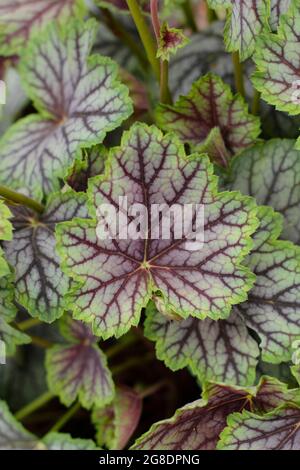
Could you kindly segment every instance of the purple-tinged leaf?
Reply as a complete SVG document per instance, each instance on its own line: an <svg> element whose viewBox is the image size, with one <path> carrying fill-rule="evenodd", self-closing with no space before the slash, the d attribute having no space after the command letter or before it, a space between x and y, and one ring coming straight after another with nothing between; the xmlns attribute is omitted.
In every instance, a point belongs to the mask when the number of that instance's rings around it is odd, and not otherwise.
<svg viewBox="0 0 300 470"><path fill-rule="evenodd" d="M280 17L287 12L292 3L292 0L271 0L271 11L270 24L272 31L276 31L280 22Z"/></svg>
<svg viewBox="0 0 300 470"><path fill-rule="evenodd" d="M238 311L248 326L257 333L260 339L260 347L262 351L262 359L267 362L278 363L291 360L293 341L300 339L300 319L299 315L300 303L300 248L289 242L277 240L281 230L281 218L279 214L275 214L270 207L262 207L257 214L260 221L260 227L254 235L254 248L245 264L256 274L256 280L254 286L250 292L247 301L235 307L233 311Z"/></svg>
<svg viewBox="0 0 300 470"><path fill-rule="evenodd" d="M286 407L273 412L265 416L258 416L252 413L245 411L242 413L235 413L228 418L228 427L222 432L220 441L218 445L218 449L225 450L300 450L300 411L299 407L290 407Z"/></svg>
<svg viewBox="0 0 300 470"><path fill-rule="evenodd" d="M79 17L83 17L85 8L82 0L1 0L0 3L0 51L1 55L11 55L20 52L22 48L30 37L32 33L42 30L50 21L55 19L62 22L71 16Z"/></svg>
<svg viewBox="0 0 300 470"><path fill-rule="evenodd" d="M231 155L236 154L255 142L260 132L260 123L258 118L250 115L246 104L239 95L233 96L229 86L224 83L220 77L209 73L194 83L189 94L185 96L181 96L174 106L164 105L159 105L156 116L158 124L165 130L176 132L182 142L190 144L193 149L199 151L207 151L219 163L226 166Z"/></svg>
<svg viewBox="0 0 300 470"><path fill-rule="evenodd" d="M20 206L11 206L14 217L12 221L14 228L14 236L13 240L4 244L5 253L8 261L15 271L15 299L20 305L24 306L33 317L37 317L47 322L51 322L60 317L66 309L64 297L70 286L69 278L60 270L60 261L56 252L54 231L57 223L73 219L75 217L87 217L87 212L85 195L71 191L64 193L58 193L51 196L42 215L38 216L30 210Z"/></svg>
<svg viewBox="0 0 300 470"><path fill-rule="evenodd" d="M295 392L287 390L287 386L274 379L263 377L258 386L247 389L236 388L220 384L208 384L204 390L203 398L178 409L172 418L154 424L149 431L137 440L133 447L134 450L215 450L220 434L226 426L227 416L234 412L240 411L244 409L254 411L258 413L263 413L281 405L287 400L295 401Z"/></svg>
<svg viewBox="0 0 300 470"><path fill-rule="evenodd" d="M257 67L257 71L252 78L256 89L262 93L262 98L279 110L284 111L292 115L300 114L299 83L300 79L299 58L296 52L300 42L300 0L294 0L288 14L281 17L280 25L278 29L278 34L263 34L259 39L256 53L254 57Z"/></svg>
<svg viewBox="0 0 300 470"><path fill-rule="evenodd" d="M281 237L294 242L300 245L300 221L299 217L300 205L300 151L295 150L295 141L284 139L273 139L264 143L258 144L242 153L239 157L234 160L231 167L232 179L231 188L254 197L259 204L264 205L269 205L282 215L284 220L283 231Z"/></svg>
<svg viewBox="0 0 300 470"><path fill-rule="evenodd" d="M51 433L47 434L42 440L28 431L19 423L11 413L7 405L4 401L0 401L0 450L96 450L96 447L92 440L84 439L73 439L69 434Z"/></svg>
<svg viewBox="0 0 300 470"><path fill-rule="evenodd" d="M99 409L95 408L93 411L92 419L97 431L97 442L101 447L104 446L111 450L123 450L135 431L140 419L142 410L142 400L138 392L127 387L119 387L116 391L116 395L112 404L103 409Z"/></svg>
<svg viewBox="0 0 300 470"><path fill-rule="evenodd" d="M169 61L172 55L176 55L177 50L186 46L189 40L185 35L182 30L169 27L168 23L164 22L161 28L159 40L158 44L157 57L163 60Z"/></svg>
<svg viewBox="0 0 300 470"><path fill-rule="evenodd" d="M105 338L122 335L133 325L138 325L141 310L148 302L154 292L160 292L166 307L171 309L184 319L191 315L197 318L227 318L233 305L246 299L246 292L253 286L254 277L247 269L239 264L251 248L250 236L256 228L257 222L255 217L256 209L252 200L241 196L237 193L218 193L212 167L206 156L195 155L188 160L185 155L184 148L172 134L165 136L156 128L137 123L123 137L121 147L112 150L108 162L105 175L92 179L88 191L91 215L95 216L99 204L108 203L118 209L119 197L127 196L128 208L134 203L143 203L150 215L152 204L202 204L204 208L204 224L205 242L202 250L190 251L186 246L186 237L175 239L173 226L168 240L148 239L128 240L102 240L96 235L97 219L81 220L59 225L57 231L59 250L64 270L79 286L69 294L69 304L76 318L93 324L94 333Z"/></svg>
<svg viewBox="0 0 300 470"><path fill-rule="evenodd" d="M88 186L88 182L89 178L100 175L104 172L105 163L108 153L107 149L104 146L100 145L94 147L90 150L84 152L84 157L82 161L76 161L67 179L67 182L70 187L76 191L81 191L86 192Z"/></svg>
<svg viewBox="0 0 300 470"><path fill-rule="evenodd" d="M59 344L55 345L47 351L46 361L47 375L49 388L60 397L61 402L68 406L78 398L81 404L88 409L95 405L101 407L112 401L114 394L114 387L110 371L107 366L106 357L97 345L97 340L90 331L89 327L73 319L67 315L61 320L61 333L68 342L65 344Z"/></svg>
<svg viewBox="0 0 300 470"><path fill-rule="evenodd" d="M257 37L265 30L269 30L268 22L270 11L270 7L269 0L208 0L208 5L213 8L223 7L227 9L227 19L224 32L224 36L226 48L229 52L239 51L241 59L244 60L252 56L256 48Z"/></svg>
<svg viewBox="0 0 300 470"><path fill-rule="evenodd" d="M214 321L209 319L201 320L191 317L183 321L169 320L159 313L152 303L147 308L147 316L145 326L145 336L156 342L156 350L158 358L164 361L166 365L175 371L189 366L190 370L202 383L208 381L222 382L235 385L252 385L255 378L255 370L259 353L258 345L248 332L244 321L238 313L232 313L227 320Z"/></svg>
<svg viewBox="0 0 300 470"><path fill-rule="evenodd" d="M109 59L97 55L89 56L97 30L97 23L92 20L83 23L70 20L64 29L52 23L43 34L31 39L21 60L20 69L24 86L28 95L33 101L39 113L30 115L14 124L2 138L0 144L0 164L1 180L14 187L21 188L26 185L37 199L43 193L48 193L59 188L59 179L65 177L68 169L76 158L80 156L79 148L100 143L108 132L119 126L130 114L132 109L127 88L119 83L117 77L118 72L116 64Z"/></svg>

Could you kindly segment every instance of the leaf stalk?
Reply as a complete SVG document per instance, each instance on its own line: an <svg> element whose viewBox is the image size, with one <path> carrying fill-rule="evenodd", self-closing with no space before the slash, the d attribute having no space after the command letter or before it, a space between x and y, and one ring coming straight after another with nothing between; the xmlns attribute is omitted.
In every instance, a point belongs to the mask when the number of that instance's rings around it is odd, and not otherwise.
<svg viewBox="0 0 300 470"><path fill-rule="evenodd" d="M48 391L43 394L22 408L14 415L17 420L21 420L25 418L36 411L41 408L45 405L55 397L55 395L49 391Z"/></svg>
<svg viewBox="0 0 300 470"><path fill-rule="evenodd" d="M24 195L12 190L9 188L5 186L0 185L0 197L1 197L7 200L27 207L41 214L44 210L44 206L38 202Z"/></svg>

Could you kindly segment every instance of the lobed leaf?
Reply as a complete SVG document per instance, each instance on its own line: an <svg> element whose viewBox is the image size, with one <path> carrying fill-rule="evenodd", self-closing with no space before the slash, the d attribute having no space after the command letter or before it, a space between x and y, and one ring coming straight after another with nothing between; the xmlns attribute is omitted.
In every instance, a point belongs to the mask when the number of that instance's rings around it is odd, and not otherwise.
<svg viewBox="0 0 300 470"><path fill-rule="evenodd" d="M90 213L94 216L100 204L109 203L118 209L119 197L128 196L128 207L134 203L143 203L150 215L152 204L204 204L204 226L206 241L201 251L189 251L185 246L186 238L176 239L172 228L169 240L131 240L113 239L101 240L96 236L97 219L75 221L58 225L57 238L64 271L77 282L77 287L69 295L69 304L74 310L75 318L93 323L93 332L105 338L122 335L133 325L137 325L142 307L146 306L153 292L161 292L164 304L184 319L191 315L197 318L227 318L232 305L245 300L247 291L251 288L254 278L247 268L241 266L240 262L251 248L250 236L256 228L255 207L253 201L236 193L217 193L217 181L212 172L212 166L206 156L193 156L187 160L183 147L172 134L165 136L156 128L137 123L124 135L120 148L113 149L108 160L105 175L92 179L89 188Z"/></svg>
<svg viewBox="0 0 300 470"><path fill-rule="evenodd" d="M253 288L248 296L248 300L235 308L241 315L250 329L254 329L261 340L262 360L277 364L291 359L293 341L300 338L299 298L300 290L300 249L291 243L277 240L281 230L281 218L268 207L262 207L257 214L261 222L260 228L254 236L254 248L247 260L247 265L256 275L256 281Z"/></svg>
<svg viewBox="0 0 300 470"><path fill-rule="evenodd" d="M241 60L244 60L252 56L256 48L256 43L258 35L264 31L269 29L268 21L270 12L270 7L269 0L208 0L208 5L212 8L224 7L228 10L227 19L224 32L224 36L226 48L230 52L239 51Z"/></svg>
<svg viewBox="0 0 300 470"><path fill-rule="evenodd" d="M194 83L189 94L185 96L181 96L174 106L164 105L159 105L156 116L159 126L168 131L174 131L179 137L182 142L190 144L193 150L206 151L219 163L226 166L230 157L254 143L260 132L260 122L258 118L249 114L247 106L241 96L232 94L230 87L224 83L220 77L212 74L208 74Z"/></svg>
<svg viewBox="0 0 300 470"><path fill-rule="evenodd" d="M279 139L274 139L267 142L258 144L251 148L246 150L237 158L232 163L231 171L232 177L232 183L230 187L243 193L253 196L259 204L272 206L275 210L282 214L284 222L282 236L285 239L290 240L296 243L300 244L300 223L299 219L300 201L300 152L294 149L295 144L295 140Z"/></svg>
<svg viewBox="0 0 300 470"><path fill-rule="evenodd" d="M54 231L57 223L71 219L76 216L87 217L87 212L85 195L70 191L63 193L57 193L50 196L43 214L38 216L30 210L20 206L10 207L13 213L14 237L12 241L5 243L4 247L6 256L8 261L15 271L15 300L27 309L31 315L47 322L51 322L60 317L66 309L64 297L70 286L68 277L61 271L59 258L56 252Z"/></svg>
<svg viewBox="0 0 300 470"><path fill-rule="evenodd" d="M215 450L220 434L226 426L227 416L236 411L240 411L244 409L264 413L282 404L287 400L296 401L295 392L287 390L285 385L274 379L263 377L257 387L246 389L232 387L222 384L209 384L204 389L203 398L178 409L172 418L154 424L149 431L138 439L132 449L139 450Z"/></svg>
<svg viewBox="0 0 300 470"><path fill-rule="evenodd" d="M242 413L235 413L228 418L228 427L222 432L220 441L218 445L218 449L225 450L300 450L300 411L298 407L286 407L264 416L256 416L255 414L245 411Z"/></svg>
<svg viewBox="0 0 300 470"><path fill-rule="evenodd" d="M294 0L288 14L281 17L280 25L278 29L278 34L263 34L259 39L256 53L254 57L257 66L257 70L253 77L254 86L260 91L264 100L271 104L276 106L276 109L287 112L292 115L296 115L300 113L299 89L300 74L298 56L296 52L300 39L300 4L299 0Z"/></svg>
<svg viewBox="0 0 300 470"><path fill-rule="evenodd" d="M259 350L257 343L250 335L243 319L238 313L233 312L227 320L214 321L209 319L201 320L191 317L183 321L169 320L158 312L153 303L148 306L145 327L145 336L156 343L156 352L159 359L164 361L166 365L174 371L189 367L194 375L203 383L207 381L216 381L236 385L252 385L254 381Z"/></svg>
<svg viewBox="0 0 300 470"><path fill-rule="evenodd" d="M46 361L47 375L49 388L60 397L61 402L68 406L70 405L78 398L83 407L90 409L94 405L100 407L109 403L113 399L114 393L114 386L105 356L97 345L97 340L92 334L89 328L82 323L74 320L70 316L65 316L61 322L61 332L68 344L56 345L47 350Z"/></svg>
<svg viewBox="0 0 300 470"><path fill-rule="evenodd" d="M78 17L83 17L85 9L84 4L82 0L49 0L29 0L23 1L1 0L0 3L0 51L1 55L12 55L20 52L22 48L26 43L32 34L41 30L52 20L57 20L62 22L73 16Z"/></svg>
<svg viewBox="0 0 300 470"><path fill-rule="evenodd" d="M25 184L36 198L59 188L59 179L65 177L68 169L80 153L80 148L84 146L88 147L101 142L107 133L120 125L130 114L132 110L127 88L117 81L117 65L109 59L95 55L89 56L96 34L97 24L93 19L83 23L70 20L64 29L52 23L43 34L31 39L22 58L20 67L23 83L28 95L33 101L39 113L30 115L20 120L10 128L0 141L0 161L1 181L8 182L11 187L23 188Z"/></svg>

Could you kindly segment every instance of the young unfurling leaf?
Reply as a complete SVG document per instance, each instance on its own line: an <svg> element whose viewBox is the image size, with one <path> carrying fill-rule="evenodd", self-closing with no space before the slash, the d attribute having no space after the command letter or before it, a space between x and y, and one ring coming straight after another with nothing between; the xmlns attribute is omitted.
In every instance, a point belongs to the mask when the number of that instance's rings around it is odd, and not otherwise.
<svg viewBox="0 0 300 470"><path fill-rule="evenodd" d="M57 235L63 269L77 284L77 289L70 292L69 305L77 319L93 323L93 332L105 338L122 335L133 325L138 325L141 310L156 291L162 293L163 303L184 319L191 315L197 318L225 318L230 314L231 306L246 299L246 293L253 284L254 278L247 268L240 266L241 261L251 248L250 236L256 228L256 209L251 199L245 198L234 192L218 193L216 187L217 181L213 174L212 166L206 156L194 155L187 160L183 147L173 135L164 136L156 127L137 124L124 136L120 148L112 149L108 162L105 175L92 179L88 191L90 214L95 217L97 208L102 204L111 204L118 211L121 197L127 197L128 208L135 203L141 203L151 215L151 204L166 204L170 209L175 203L181 207L185 204L202 204L204 208L204 218L203 222L206 241L202 250L189 250L186 246L188 233L176 239L172 220L169 238L163 239L131 239L129 233L127 239L101 239L96 235L97 219L77 220L58 226Z"/></svg>
<svg viewBox="0 0 300 470"><path fill-rule="evenodd" d="M37 317L47 322L51 322L60 317L65 310L64 296L70 287L69 278L61 271L59 258L56 252L54 231L57 223L77 217L87 217L86 200L84 195L70 191L65 193L56 193L48 199L44 213L39 216L22 206L12 206L11 210L14 216L12 220L14 227L14 236L13 240L4 244L5 254L8 261L15 271L15 300L27 309L32 316Z"/></svg>
<svg viewBox="0 0 300 470"><path fill-rule="evenodd" d="M250 57L255 50L256 42L257 38L261 32L269 29L268 18L269 20L270 9L269 0L208 0L208 5L212 8L224 7L224 8L228 9L227 19L224 33L224 37L227 50L231 52L239 51L241 59L244 60Z"/></svg>
<svg viewBox="0 0 300 470"><path fill-rule="evenodd" d="M129 116L132 109L127 88L117 81L117 66L110 59L95 55L89 56L97 30L97 23L91 20L85 23L69 21L63 29L54 24L50 25L44 33L31 39L22 58L20 67L23 83L28 95L33 101L39 113L30 115L14 124L2 138L0 142L0 179L12 187L21 188L27 187L33 196L40 198L42 193L46 194L58 188L59 180L65 177L68 169L79 154L80 147L101 143L107 132L119 126L121 122Z"/></svg>
<svg viewBox="0 0 300 470"><path fill-rule="evenodd" d="M168 131L175 131L183 143L188 143L196 151L206 151L219 163L226 166L230 157L254 143L260 132L260 123L259 119L249 114L246 104L239 95L233 96L230 87L223 82L221 78L212 74L208 74L194 83L189 94L185 96L181 96L174 106L160 105L157 112L157 121L162 128Z"/></svg>
<svg viewBox="0 0 300 470"><path fill-rule="evenodd" d="M158 46L157 57L163 60L169 61L172 55L176 54L177 50L184 47L188 43L188 39L181 30L175 28L171 28L165 21L161 28L159 41Z"/></svg>
<svg viewBox="0 0 300 470"><path fill-rule="evenodd" d="M67 341L66 344L58 344L50 348L47 352L46 364L47 368L49 389L59 396L61 401L67 406L73 403L77 397L83 406L90 409L93 405L100 407L112 401L114 394L114 387L105 356L99 348L97 344L97 340L90 331L89 327L80 322L74 320L69 316L65 316L61 321L61 332L63 336Z"/></svg>
<svg viewBox="0 0 300 470"><path fill-rule="evenodd" d="M172 418L154 424L148 432L138 439L132 449L137 450L176 450L180 449L191 450L214 450L218 442L219 436L225 427L227 418L230 414L244 409L254 411L258 413L265 413L283 404L288 400L296 401L296 392L288 391L285 385L274 379L264 377L257 386L248 389L236 388L220 384L210 384L204 388L203 398L178 409Z"/></svg>
<svg viewBox="0 0 300 470"><path fill-rule="evenodd" d="M83 0L28 0L24 1L0 0L0 51L1 55L12 55L20 52L27 41L33 33L41 30L53 19L63 22L73 16L78 17L83 17L85 9Z"/></svg>

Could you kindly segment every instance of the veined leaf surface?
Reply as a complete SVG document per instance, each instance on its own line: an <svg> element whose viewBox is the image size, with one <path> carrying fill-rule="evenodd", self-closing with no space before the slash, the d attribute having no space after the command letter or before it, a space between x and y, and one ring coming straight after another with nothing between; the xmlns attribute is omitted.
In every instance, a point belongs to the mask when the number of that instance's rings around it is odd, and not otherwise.
<svg viewBox="0 0 300 470"><path fill-rule="evenodd" d="M6 55L11 55L20 52L22 48L30 37L32 33L41 30L52 20L64 21L71 16L83 17L85 8L83 0L0 0L0 53Z"/></svg>
<svg viewBox="0 0 300 470"><path fill-rule="evenodd" d="M146 305L154 292L161 291L165 305L186 319L190 314L197 318L227 318L233 304L243 301L254 280L253 274L239 264L251 247L250 237L256 227L256 209L251 199L241 197L239 193L217 193L217 181L213 174L212 166L206 156L194 155L187 160L183 147L173 135L164 136L156 127L137 124L123 137L121 147L113 150L109 157L105 175L91 180L88 192L91 215L95 217L97 208L102 204L107 203L118 209L120 198L127 196L128 209L134 203L141 203L151 215L151 204L167 204L168 208L175 204L204 204L204 218L205 242L202 250L192 251L186 248L187 235L176 240L172 223L169 239L145 239L132 240L129 234L127 239L101 239L96 235L97 219L85 220L76 219L72 222L59 225L57 231L59 248L64 270L79 286L70 293L69 306L75 307L74 314L76 318L93 323L93 332L105 338L122 335L133 325L137 325L142 307Z"/></svg>
<svg viewBox="0 0 300 470"><path fill-rule="evenodd" d="M65 310L64 296L70 287L69 278L60 270L60 261L55 247L56 243L54 232L57 223L71 219L76 216L87 217L86 199L85 195L69 191L64 193L53 194L48 200L44 213L38 216L28 209L21 206L12 206L14 231L14 237L12 241L5 243L5 253L8 261L15 271L15 300L27 309L33 317L38 317L44 321L51 322L60 317Z"/></svg>
<svg viewBox="0 0 300 470"><path fill-rule="evenodd" d="M46 359L47 373L49 387L55 394L59 395L60 399L66 406L69 406L78 398L83 407L90 408L94 405L99 407L103 406L112 401L114 394L114 387L111 376L104 353L100 350L97 344L97 340L90 331L89 327L67 315L61 321L61 332L68 344L57 344L48 350Z"/></svg>
<svg viewBox="0 0 300 470"><path fill-rule="evenodd" d="M108 132L119 126L130 114L132 109L127 88L117 81L117 65L108 58L90 54L97 30L97 23L91 20L85 23L71 21L63 28L52 23L43 34L31 39L22 58L20 67L23 83L28 95L33 101L39 113L30 115L18 121L7 132L0 141L0 166L1 180L12 187L21 188L27 187L36 198L59 188L59 180L65 177L68 169L79 155L80 148L100 143Z"/></svg>
<svg viewBox="0 0 300 470"><path fill-rule="evenodd" d="M202 399L189 404L178 410L172 418L154 424L149 431L136 441L133 447L134 450L215 450L220 434L226 426L227 416L236 411L240 411L244 409L254 411L258 413L265 413L281 405L287 400L295 400L295 392L287 390L285 385L274 379L264 377L260 382L258 386L247 389L230 387L220 384L210 384L205 388Z"/></svg>

